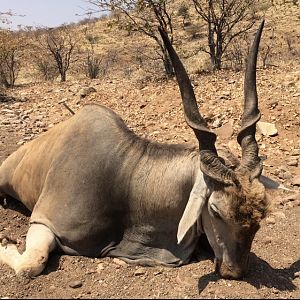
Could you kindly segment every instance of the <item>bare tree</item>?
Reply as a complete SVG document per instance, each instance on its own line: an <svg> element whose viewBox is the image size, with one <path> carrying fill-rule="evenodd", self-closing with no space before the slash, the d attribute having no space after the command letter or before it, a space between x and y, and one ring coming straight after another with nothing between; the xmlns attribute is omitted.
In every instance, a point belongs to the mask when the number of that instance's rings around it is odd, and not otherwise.
<svg viewBox="0 0 300 300"><path fill-rule="evenodd" d="M61 82L66 81L66 76L70 66L71 61L77 42L75 38L70 29L66 26L60 26L62 27L52 29L52 28L45 29L43 34L38 34L37 39L41 47L49 53L54 59L56 63L57 68L61 78Z"/></svg>
<svg viewBox="0 0 300 300"><path fill-rule="evenodd" d="M228 47L235 38L251 29L255 22L255 0L193 0L196 11L203 20L207 23L208 37L208 51L204 47L202 50L209 53L212 65L214 69L221 69L222 65L222 58Z"/></svg>
<svg viewBox="0 0 300 300"><path fill-rule="evenodd" d="M86 76L92 79L98 78L99 74L100 74L101 68L102 58L98 55L96 54L95 50L95 46L98 42L99 38L96 36L92 35L89 31L89 24L90 24L87 20L87 26L83 29L83 33L85 38L87 42L86 58L84 63L84 67Z"/></svg>
<svg viewBox="0 0 300 300"><path fill-rule="evenodd" d="M177 15L182 17L182 22L183 28L184 28L189 25L191 24L190 16L189 11L189 7L184 3L180 5L178 10Z"/></svg>
<svg viewBox="0 0 300 300"><path fill-rule="evenodd" d="M53 81L59 74L56 64L54 60L50 55L46 56L42 55L35 55L35 63L37 70L42 76L44 80L49 81Z"/></svg>
<svg viewBox="0 0 300 300"><path fill-rule="evenodd" d="M11 87L12 89L15 85L16 80L20 70L21 64L25 43L23 35L20 33L13 32L9 30L0 30L0 84L6 88Z"/></svg>
<svg viewBox="0 0 300 300"><path fill-rule="evenodd" d="M158 47L157 53L159 58L163 61L164 68L167 75L173 76L174 72L172 64L167 51L158 33L157 28L159 26L168 34L172 44L173 42L173 36L172 15L170 5L174 0L146 0L142 1L130 0L87 0L87 2L97 7L93 12L110 12L117 16L118 16L117 21L118 25L130 32L138 31L155 41Z"/></svg>

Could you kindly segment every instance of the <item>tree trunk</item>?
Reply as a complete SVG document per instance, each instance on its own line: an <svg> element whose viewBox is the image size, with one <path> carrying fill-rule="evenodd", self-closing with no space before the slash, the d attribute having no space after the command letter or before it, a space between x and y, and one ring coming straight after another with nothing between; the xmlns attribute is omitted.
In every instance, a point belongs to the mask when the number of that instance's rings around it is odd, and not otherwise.
<svg viewBox="0 0 300 300"><path fill-rule="evenodd" d="M62 72L60 73L61 77L61 82L65 82L66 80L66 72Z"/></svg>

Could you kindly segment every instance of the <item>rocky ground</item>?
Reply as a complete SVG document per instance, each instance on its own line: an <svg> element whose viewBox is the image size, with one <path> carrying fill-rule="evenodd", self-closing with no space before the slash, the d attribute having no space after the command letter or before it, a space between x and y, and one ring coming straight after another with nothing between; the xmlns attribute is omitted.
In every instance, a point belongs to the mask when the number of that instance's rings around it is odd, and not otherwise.
<svg viewBox="0 0 300 300"><path fill-rule="evenodd" d="M300 71L292 65L288 70L273 68L258 70L257 79L260 105L262 116L257 132L257 138L260 148L260 155L264 157L264 174L280 184L280 189L269 191L272 204L272 212L263 222L261 228L255 238L252 249L250 273L242 280L234 281L222 279L213 273L212 253L204 249L200 252L199 261L174 269L157 267L149 268L131 266L117 259L75 257L56 254L52 255L46 268L42 275L32 280L26 280L16 277L8 267L1 265L0 297L5 298L259 298L299 298L300 270L300 227L299 223L300 209L300 160ZM44 83L24 85L11 91L0 99L0 162L20 146L71 116L64 102L75 112L87 103L96 102L110 107L120 114L131 129L139 135L159 142L196 144L193 133L185 123L182 111L179 92L175 81L171 80L149 84L144 87L138 87L116 78L101 80L59 83ZM236 135L239 129L242 103L243 74L226 71L198 76L192 79L201 111L211 127L219 134L218 143L226 143L238 156L240 152L236 142ZM28 226L29 213L21 204L7 198L0 207L0 233L9 235L14 238L22 251Z"/></svg>

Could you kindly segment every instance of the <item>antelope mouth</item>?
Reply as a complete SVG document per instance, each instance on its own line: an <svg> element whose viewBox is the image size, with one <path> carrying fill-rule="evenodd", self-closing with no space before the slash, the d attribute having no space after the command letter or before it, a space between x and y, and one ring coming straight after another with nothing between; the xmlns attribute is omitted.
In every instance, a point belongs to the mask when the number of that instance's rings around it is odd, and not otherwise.
<svg viewBox="0 0 300 300"><path fill-rule="evenodd" d="M222 261L221 259L215 258L215 273L219 274L222 278L226 279L230 279L237 280L242 278L245 274L245 270L239 267L233 267L229 266Z"/></svg>

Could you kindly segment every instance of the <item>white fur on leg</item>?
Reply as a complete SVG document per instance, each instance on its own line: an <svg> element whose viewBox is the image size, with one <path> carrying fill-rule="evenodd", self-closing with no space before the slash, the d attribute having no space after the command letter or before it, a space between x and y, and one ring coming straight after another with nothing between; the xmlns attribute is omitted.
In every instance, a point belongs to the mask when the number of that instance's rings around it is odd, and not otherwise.
<svg viewBox="0 0 300 300"><path fill-rule="evenodd" d="M26 241L26 249L23 254L19 253L16 246L13 244L9 244L5 246L0 245L0 262L8 265L15 270L16 274L25 274L31 277L35 276L41 273L45 266L48 259L49 253L55 248L56 244L55 237L51 230L44 225L40 224L32 224L29 229L27 234Z"/></svg>

